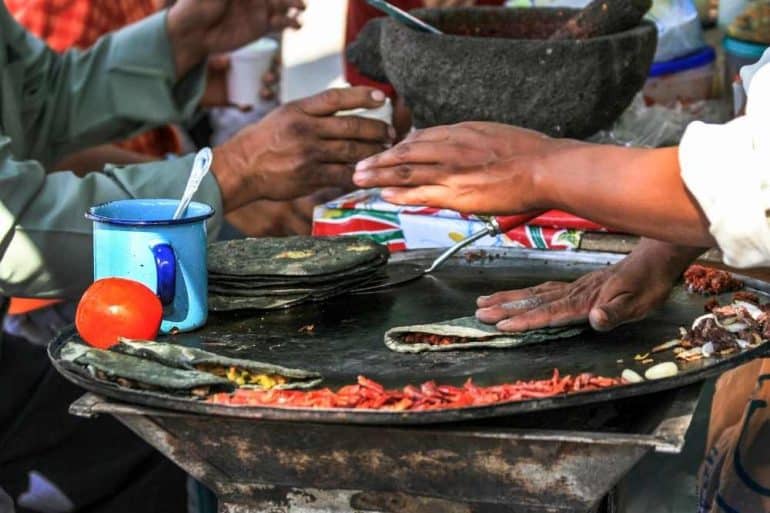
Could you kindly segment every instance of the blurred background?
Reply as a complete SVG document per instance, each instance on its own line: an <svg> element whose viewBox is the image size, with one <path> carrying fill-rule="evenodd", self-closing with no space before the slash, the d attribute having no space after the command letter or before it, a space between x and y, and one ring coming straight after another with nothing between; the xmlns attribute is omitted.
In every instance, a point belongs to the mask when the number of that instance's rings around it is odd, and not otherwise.
<svg viewBox="0 0 770 513"><path fill-rule="evenodd" d="M343 84L340 52L343 44L347 0L307 0L307 9L303 17L303 28L298 31L286 31L283 37L284 80L282 86L282 100L287 101L307 96L331 87Z"/></svg>

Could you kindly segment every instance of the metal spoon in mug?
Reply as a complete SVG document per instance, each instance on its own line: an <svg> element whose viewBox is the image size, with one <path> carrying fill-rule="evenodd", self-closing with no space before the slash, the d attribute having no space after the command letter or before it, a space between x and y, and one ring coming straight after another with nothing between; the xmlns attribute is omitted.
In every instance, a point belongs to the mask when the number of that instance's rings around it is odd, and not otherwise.
<svg viewBox="0 0 770 513"><path fill-rule="evenodd" d="M179 204L173 216L172 220L178 220L183 216L194 195L197 191L203 179L210 169L213 158L212 149L205 147L196 154L193 164L192 169L183 194Z"/></svg>

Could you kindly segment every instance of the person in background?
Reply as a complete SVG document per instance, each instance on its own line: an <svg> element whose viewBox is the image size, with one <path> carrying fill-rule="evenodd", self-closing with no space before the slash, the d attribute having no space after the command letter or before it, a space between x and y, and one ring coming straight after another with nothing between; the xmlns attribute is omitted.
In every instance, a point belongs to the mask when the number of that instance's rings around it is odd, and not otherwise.
<svg viewBox="0 0 770 513"><path fill-rule="evenodd" d="M61 53L72 48L87 49L106 33L144 18L157 11L155 0L107 1L96 2L92 0L73 1L56 6L45 0L5 0L6 7L23 26L46 42L48 46ZM181 149L179 137L175 128L170 125L149 130L128 140L83 151L70 158L66 157L54 167L77 170L100 168L108 162L119 164L137 163L179 153ZM54 307L58 300L12 298L5 323L5 330L17 333L31 340L48 340L58 327L71 320L73 305L61 305ZM87 166L79 165L87 161L101 161L101 165ZM33 311L39 322L29 323L29 316ZM39 311L48 307L45 312Z"/></svg>
<svg viewBox="0 0 770 513"><path fill-rule="evenodd" d="M173 1L161 0L75 0L54 6L47 0L5 0L6 6L18 22L59 53L72 49L88 49L103 35L151 16L161 8L173 6ZM52 168L71 170L81 175L109 164L134 164L178 155L182 151L184 135L178 126L165 125L147 130L126 140L86 149L62 157ZM241 233L250 236L280 236L310 233L313 206L328 197L328 193L289 201L273 201L265 200L228 214L227 221ZM52 299L11 298L3 329L36 343L46 343L63 326L73 322L74 306ZM227 108L226 77L229 61L224 53L209 59L207 71L207 86L200 103L201 107L226 112L239 111L235 108ZM263 78L262 97L269 108L227 120L230 128L226 137L219 137L216 143L221 145L243 127L258 121L277 107L275 87L279 79L280 59L278 54L274 67Z"/></svg>
<svg viewBox="0 0 770 513"><path fill-rule="evenodd" d="M345 80L352 85L361 85L375 87L383 91L392 99L394 104L393 115L393 124L399 135L405 135L411 127L411 113L403 100L399 98L391 85L373 80L361 74L353 64L348 61L343 50L343 63ZM354 41L367 22L373 19L385 16L381 11L367 4L366 0L348 0L344 44L345 49ZM477 5L483 5L500 6L505 4L505 0L391 0L390 3L404 10L410 10L424 7L431 8L465 7Z"/></svg>
<svg viewBox="0 0 770 513"><path fill-rule="evenodd" d="M83 50L90 47L103 35L143 19L155 13L163 6L159 0L76 0L55 4L46 0L4 0L9 11L21 25L41 39L51 48L60 53L74 48ZM179 154L182 149L181 136L177 128L171 125L154 128L123 141L119 141L100 149L103 157L109 158L111 163L121 158L133 163L142 161L144 156L152 158L162 158L169 154ZM69 168L65 163L61 168Z"/></svg>
<svg viewBox="0 0 770 513"><path fill-rule="evenodd" d="M353 182L362 187L384 187L383 198L398 204L422 205L483 214L509 214L558 208L626 232L646 236L629 256L616 265L589 274L571 283L549 282L523 290L505 291L478 298L477 318L504 331L519 331L588 321L595 330L606 330L641 318L664 301L683 270L707 248L719 245L726 265L742 268L770 266L770 85L770 50L757 64L741 69L741 79L747 94L745 114L726 124L715 126L696 121L689 126L678 148L647 149L606 146L548 137L535 132L493 123L468 123L427 129L413 134L395 148L359 163ZM770 361L763 358L720 377L713 402L706 457L700 476L699 509L701 513L770 511Z"/></svg>
<svg viewBox="0 0 770 513"><path fill-rule="evenodd" d="M180 197L194 156L104 168L79 177L69 172L48 172L63 156L188 118L197 107L204 88L206 56L232 50L267 33L299 25L291 10L303 7L301 0L180 0L172 7L105 37L86 52L55 53L19 26L0 2L0 230L0 296L76 299L92 280L91 227L82 214L93 204L130 197ZM172 513L185 511L184 474L109 417L86 421L69 415L66 408L83 392L58 376L48 361L44 349L14 336L2 335L0 345L0 497L11 497L19 513L121 512ZM339 118L336 111L380 107L386 96L368 87L329 91L282 106L259 123L248 127L215 150L211 173L203 181L196 197L216 208L208 232L215 238L224 215L261 199L284 201L330 186L349 186L353 163L388 146L393 138L386 124L362 118Z"/></svg>
<svg viewBox="0 0 770 513"><path fill-rule="evenodd" d="M51 48L61 53L72 48L83 49L89 48L103 35L148 17L162 8L173 5L173 0L73 0L56 7L48 0L4 0L8 9L20 24L45 41ZM211 141L204 141L204 145L219 145L231 138L239 130L258 121L277 107L277 88L280 78L280 52L272 68L263 78L262 98L264 103L249 113L228 105L226 79L229 62L226 53L209 58L207 73L207 87L201 100L201 108L207 110L214 125ZM73 155L68 155L54 165L54 169L67 169L82 173L101 168L107 163L118 164L137 163L179 154L190 142L181 127L166 125L151 129L127 140L81 151ZM251 236L278 236L310 233L313 203L323 200L327 195L318 198L313 196L292 201L280 202L262 201L257 205L228 214L227 221L241 234ZM49 303L15 300L10 306L11 312L26 312Z"/></svg>

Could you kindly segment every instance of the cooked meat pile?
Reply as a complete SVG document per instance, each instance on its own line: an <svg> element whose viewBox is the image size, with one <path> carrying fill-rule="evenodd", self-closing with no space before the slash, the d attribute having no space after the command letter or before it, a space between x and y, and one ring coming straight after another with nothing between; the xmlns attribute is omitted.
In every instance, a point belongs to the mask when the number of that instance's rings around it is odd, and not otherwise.
<svg viewBox="0 0 770 513"><path fill-rule="evenodd" d="M770 338L770 303L761 304L757 295L749 292L740 292L735 294L732 304L721 305L715 299L710 301L705 305L708 313L696 319L691 328L683 330L681 347L685 349L702 348L703 356L709 356L714 353L726 354L736 351L755 346Z"/></svg>
<svg viewBox="0 0 770 513"><path fill-rule="evenodd" d="M732 275L728 272L698 265L692 265L685 271L684 276L685 283L689 291L699 293L705 295L715 295L738 290L744 287L743 282L732 277Z"/></svg>

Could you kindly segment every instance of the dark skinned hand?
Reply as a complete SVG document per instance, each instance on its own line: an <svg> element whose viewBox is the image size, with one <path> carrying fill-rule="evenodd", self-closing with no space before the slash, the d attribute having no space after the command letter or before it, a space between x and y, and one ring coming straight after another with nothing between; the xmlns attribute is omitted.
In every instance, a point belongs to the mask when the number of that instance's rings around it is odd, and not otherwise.
<svg viewBox="0 0 770 513"><path fill-rule="evenodd" d="M551 138L540 133L503 124L480 122L468 122L450 126L435 127L415 132L393 148L359 163L354 176L354 183L361 187L384 187L383 198L396 204L425 205L468 213L501 215L526 212L538 208L540 201L534 181L534 173L544 160L550 158L564 148L580 144L574 141Z"/></svg>
<svg viewBox="0 0 770 513"><path fill-rule="evenodd" d="M380 91L366 86L342 89L331 89L314 96L288 103L276 109L260 121L243 129L227 142L214 149L214 162L212 169L219 183L226 211L231 211L258 199L287 200L308 195L326 187L350 187L353 168L356 162L382 150L392 142L395 136L393 129L381 121L354 116L335 116L337 112L361 108L370 109L382 106L386 96Z"/></svg>
<svg viewBox="0 0 770 513"><path fill-rule="evenodd" d="M262 76L262 87L260 91L260 96L262 100L267 101L278 99L281 77L282 59L281 50L277 51L272 60L270 69Z"/></svg>
<svg viewBox="0 0 770 513"><path fill-rule="evenodd" d="M361 187L381 187L383 198L393 203L444 208L470 214L509 215L559 209L620 231L691 246L704 247L715 244L706 216L682 180L677 148L631 148L551 138L533 131L495 123L472 122L417 131L388 151L358 163L353 183ZM667 201L660 201L663 190Z"/></svg>
<svg viewBox="0 0 770 513"><path fill-rule="evenodd" d="M548 282L526 289L502 292L478 298L476 317L483 322L493 324L501 331L518 332L539 328L560 326L588 321L596 331L608 331L621 324L641 320L652 310L664 302L677 279L692 261L705 250L697 248L682 247L649 239L643 239L634 251L617 264L585 275L573 282Z"/></svg>

